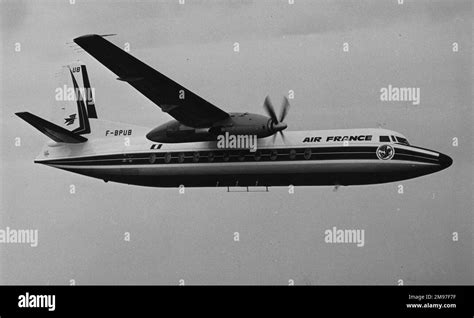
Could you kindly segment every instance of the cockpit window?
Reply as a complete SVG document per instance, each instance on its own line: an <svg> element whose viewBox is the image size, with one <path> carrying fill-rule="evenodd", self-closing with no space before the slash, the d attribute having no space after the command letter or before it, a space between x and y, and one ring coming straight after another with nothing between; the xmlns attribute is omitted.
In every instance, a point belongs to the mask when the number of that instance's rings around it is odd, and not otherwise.
<svg viewBox="0 0 474 318"><path fill-rule="evenodd" d="M390 140L389 136L380 136L379 139L380 142L390 142Z"/></svg>
<svg viewBox="0 0 474 318"><path fill-rule="evenodd" d="M405 145L409 145L408 140L404 138L400 137L397 136L396 138L398 142Z"/></svg>

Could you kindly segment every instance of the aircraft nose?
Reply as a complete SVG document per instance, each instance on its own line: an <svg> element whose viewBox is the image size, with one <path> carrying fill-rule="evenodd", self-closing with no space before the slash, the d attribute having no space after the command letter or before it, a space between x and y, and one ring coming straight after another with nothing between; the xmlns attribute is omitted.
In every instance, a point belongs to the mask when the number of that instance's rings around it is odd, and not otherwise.
<svg viewBox="0 0 474 318"><path fill-rule="evenodd" d="M452 158L444 154L440 153L439 156L439 164L443 170L444 169L445 169L452 165L453 161Z"/></svg>

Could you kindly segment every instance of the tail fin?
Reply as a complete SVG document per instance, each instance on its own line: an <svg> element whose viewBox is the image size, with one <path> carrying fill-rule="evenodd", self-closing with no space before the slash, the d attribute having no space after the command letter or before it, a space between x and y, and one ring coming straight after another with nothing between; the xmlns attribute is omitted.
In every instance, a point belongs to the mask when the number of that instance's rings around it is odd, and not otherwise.
<svg viewBox="0 0 474 318"><path fill-rule="evenodd" d="M54 124L35 115L28 112L19 112L15 114L36 128L44 134L53 140L57 142L72 143L81 143L87 141L87 138Z"/></svg>
<svg viewBox="0 0 474 318"><path fill-rule="evenodd" d="M91 87L87 72L86 66L78 61L62 67L61 78L61 86L56 89L55 103L53 109L52 122L48 121L28 112L20 112L15 114L36 128L54 141L68 143L81 143L89 140L82 136L91 132L89 118L97 118L97 114L94 101L94 91Z"/></svg>
<svg viewBox="0 0 474 318"><path fill-rule="evenodd" d="M61 84L56 90L56 102L53 109L52 120L56 125L81 135L91 133L90 129L89 118L97 118L97 114L94 101L94 91L91 87L87 72L86 66L82 63L78 62L74 62L64 66L61 73Z"/></svg>

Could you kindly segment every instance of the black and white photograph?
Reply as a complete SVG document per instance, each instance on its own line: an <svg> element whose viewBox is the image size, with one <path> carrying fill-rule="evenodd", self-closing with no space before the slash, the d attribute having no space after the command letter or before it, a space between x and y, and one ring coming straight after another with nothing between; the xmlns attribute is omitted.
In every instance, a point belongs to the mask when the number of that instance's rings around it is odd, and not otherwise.
<svg viewBox="0 0 474 318"><path fill-rule="evenodd" d="M28 290L27 286L55 286L69 290L83 286L119 288L138 286L282 286L298 289L303 286L387 286L396 290L418 286L439 286L431 294L407 292L398 306L408 313L440 312L453 315L467 296L444 292L443 286L473 286L473 214L473 19L472 0L154 0L0 0L1 45L0 66L1 137L0 152L0 284L13 300L13 313L53 313L66 304L52 293Z"/></svg>

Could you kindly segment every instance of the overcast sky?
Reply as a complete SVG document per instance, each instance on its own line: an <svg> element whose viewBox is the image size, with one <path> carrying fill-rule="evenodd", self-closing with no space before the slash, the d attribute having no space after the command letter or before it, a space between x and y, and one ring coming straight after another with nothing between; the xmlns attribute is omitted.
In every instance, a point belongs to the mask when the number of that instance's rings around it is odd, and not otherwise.
<svg viewBox="0 0 474 318"><path fill-rule="evenodd" d="M0 0L1 41L0 88L1 113L0 228L39 229L39 246L0 244L0 284L68 284L72 278L79 284L177 284L181 278L188 284L287 284L290 278L297 284L397 284L401 278L405 284L473 284L472 213L473 204L472 83L472 1L409 1L399 6L396 0L348 1L272 1L189 1L115 1L36 1ZM121 47L129 43L130 53L226 111L246 111L264 114L262 106L266 94L276 103L290 90L296 91L287 120L290 130L308 130L382 126L404 134L412 144L446 153L454 159L454 165L442 172L399 183L339 188L335 193L332 187L298 187L292 196L285 188L271 188L269 193L227 193L225 189L187 189L183 195L176 189L149 188L109 183L32 163L47 139L13 114L18 111L29 111L48 119L58 84L55 77L61 66L76 59L86 63L96 98L98 116L104 119L154 127L171 118L86 53L77 53L65 43L86 33L118 33L109 40ZM380 89L389 85L421 88L421 104L380 102ZM365 229L365 247L324 243L324 231L333 227L345 229ZM131 242L124 241L124 232L131 232ZM76 185L76 194L69 194L69 185ZM399 184L404 185L404 194L396 193ZM452 241L453 232L459 232L459 241ZM21 147L14 147L16 137L21 138ZM233 52L234 43L239 42L240 52ZM349 43L349 52L343 52L343 42ZM451 145L454 137L459 139L459 147ZM21 52L15 52L15 43L21 43ZM240 241L234 242L234 233L239 231ZM458 43L459 51L453 53L453 42Z"/></svg>

